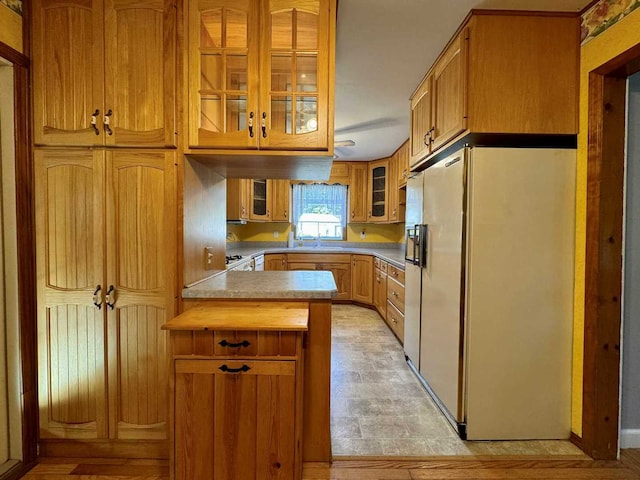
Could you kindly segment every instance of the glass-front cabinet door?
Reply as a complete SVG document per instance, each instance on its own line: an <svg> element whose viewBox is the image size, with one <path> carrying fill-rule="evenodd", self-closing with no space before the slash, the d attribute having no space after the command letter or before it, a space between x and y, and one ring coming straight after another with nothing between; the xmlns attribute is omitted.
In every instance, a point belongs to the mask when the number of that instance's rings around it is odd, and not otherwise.
<svg viewBox="0 0 640 480"><path fill-rule="evenodd" d="M189 86L189 145L195 147L258 148L258 88L259 0L191 0L189 4L188 52Z"/></svg>
<svg viewBox="0 0 640 480"><path fill-rule="evenodd" d="M329 32L330 0L262 0L262 21L260 102L261 128L260 148L284 149L326 149L328 145L329 53Z"/></svg>
<svg viewBox="0 0 640 480"><path fill-rule="evenodd" d="M388 215L389 185L388 177L389 171L389 161L386 159L369 163L369 180L368 193L369 205L368 218L370 222L386 222L390 219Z"/></svg>
<svg viewBox="0 0 640 480"><path fill-rule="evenodd" d="M271 201L269 197L269 182L265 179L253 179L251 182L250 203L251 207L249 218L251 220L267 221L271 219L270 205Z"/></svg>

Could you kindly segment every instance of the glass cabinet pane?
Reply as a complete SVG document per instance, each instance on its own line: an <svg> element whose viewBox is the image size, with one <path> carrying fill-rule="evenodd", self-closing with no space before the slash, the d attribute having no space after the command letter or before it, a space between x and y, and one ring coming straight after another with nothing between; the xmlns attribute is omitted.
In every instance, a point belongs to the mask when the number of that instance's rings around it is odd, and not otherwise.
<svg viewBox="0 0 640 480"><path fill-rule="evenodd" d="M301 11L297 11L297 21L296 44L296 48L299 50L318 50L318 15Z"/></svg>
<svg viewBox="0 0 640 480"><path fill-rule="evenodd" d="M220 54L201 54L201 89L207 91L216 91L222 88L221 76L222 70L222 58Z"/></svg>
<svg viewBox="0 0 640 480"><path fill-rule="evenodd" d="M292 134L292 96L272 96L271 101L271 110L270 129L287 134Z"/></svg>
<svg viewBox="0 0 640 480"><path fill-rule="evenodd" d="M317 92L317 55L296 55L297 86L296 90L299 92L313 93Z"/></svg>
<svg viewBox="0 0 640 480"><path fill-rule="evenodd" d="M201 105L200 128L213 132L219 133L223 131L224 125L222 104L220 96L214 95L202 96Z"/></svg>
<svg viewBox="0 0 640 480"><path fill-rule="evenodd" d="M293 48L293 10L275 13L271 15L271 48L276 49L287 49L289 50Z"/></svg>
<svg viewBox="0 0 640 480"><path fill-rule="evenodd" d="M247 129L247 102L249 69L248 48L248 12L224 7L201 12L200 33L200 128L210 132L222 134Z"/></svg>
<svg viewBox="0 0 640 480"><path fill-rule="evenodd" d="M297 97L296 106L296 132L297 134L315 131L318 129L317 116L317 97Z"/></svg>
<svg viewBox="0 0 640 480"><path fill-rule="evenodd" d="M226 40L225 47L230 48L247 48L247 13L245 12L230 10L226 10L226 19L225 23L226 27Z"/></svg>
<svg viewBox="0 0 640 480"><path fill-rule="evenodd" d="M259 180L253 180L253 214L256 215L263 216L267 214L267 179L261 179Z"/></svg>
<svg viewBox="0 0 640 480"><path fill-rule="evenodd" d="M222 47L222 9L215 10L209 11L201 13L200 43L201 48L218 48Z"/></svg>
<svg viewBox="0 0 640 480"><path fill-rule="evenodd" d="M292 89L293 56L289 54L274 54L271 59L271 91L290 92Z"/></svg>
<svg viewBox="0 0 640 480"><path fill-rule="evenodd" d="M382 217L385 213L385 206L386 198L385 192L386 188L386 168L381 166L382 167L377 167L372 170L372 217Z"/></svg>

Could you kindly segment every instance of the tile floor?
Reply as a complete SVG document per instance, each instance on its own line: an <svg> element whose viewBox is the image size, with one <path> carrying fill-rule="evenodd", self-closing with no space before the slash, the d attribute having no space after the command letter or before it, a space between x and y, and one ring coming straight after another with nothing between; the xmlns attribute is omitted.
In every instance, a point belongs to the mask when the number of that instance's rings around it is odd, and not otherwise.
<svg viewBox="0 0 640 480"><path fill-rule="evenodd" d="M446 455L583 455L581 451L568 441L465 442L460 439L406 364L402 347L376 311L352 305L333 305L331 416L332 447L334 456L421 456Z"/></svg>

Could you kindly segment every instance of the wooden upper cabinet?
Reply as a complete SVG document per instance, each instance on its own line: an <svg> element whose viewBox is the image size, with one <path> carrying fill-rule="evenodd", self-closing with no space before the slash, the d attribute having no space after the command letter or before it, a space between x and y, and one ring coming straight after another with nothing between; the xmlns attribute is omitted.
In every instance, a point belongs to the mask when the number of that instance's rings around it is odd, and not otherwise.
<svg viewBox="0 0 640 480"><path fill-rule="evenodd" d="M409 141L406 141L398 150L396 153L398 158L398 187L401 188L406 186L407 180L409 176L410 169L409 154Z"/></svg>
<svg viewBox="0 0 640 480"><path fill-rule="evenodd" d="M389 160L389 172L388 189L389 193L388 200L388 221L391 223L397 223L404 222L406 205L406 191L399 188L399 178L401 175L401 161L405 160L401 156L402 147L397 150Z"/></svg>
<svg viewBox="0 0 640 480"><path fill-rule="evenodd" d="M33 0L33 61L32 65L34 122L34 140L37 145L98 145L104 142L102 124L104 109L104 79L103 4L101 0L89 2L82 0Z"/></svg>
<svg viewBox="0 0 640 480"><path fill-rule="evenodd" d="M387 222L389 218L389 159L383 159L373 162L369 162L368 167L368 208L367 217L369 222Z"/></svg>
<svg viewBox="0 0 640 480"><path fill-rule="evenodd" d="M190 147L252 149L328 151L333 133L333 69L335 25L335 0L191 0L187 11L189 99L188 118Z"/></svg>
<svg viewBox="0 0 640 480"><path fill-rule="evenodd" d="M577 131L579 52L579 16L558 12L539 15L515 11L473 10L448 45L429 70L411 98L410 164L413 169L428 156L436 152L464 132L478 134L556 135L575 135Z"/></svg>
<svg viewBox="0 0 640 480"><path fill-rule="evenodd" d="M433 130L428 140L432 143L431 150L437 149L444 144L466 129L467 56L467 31L463 29L463 32L457 36L434 66L432 85L432 116Z"/></svg>
<svg viewBox="0 0 640 480"><path fill-rule="evenodd" d="M290 180L267 180L270 185L272 194L271 195L271 214L272 212L271 220L275 222L290 222L291 213L290 209L292 188Z"/></svg>
<svg viewBox="0 0 640 480"><path fill-rule="evenodd" d="M105 97L102 129L106 145L161 147L176 145L176 25L177 15L174 2L170 0L105 0L104 30L105 38Z"/></svg>
<svg viewBox="0 0 640 480"><path fill-rule="evenodd" d="M165 0L135 1L131 0L83 1L35 0L33 9L34 142L38 145L105 145L143 147L158 147L175 146L176 34L177 12L172 2Z"/></svg>
<svg viewBox="0 0 640 480"><path fill-rule="evenodd" d="M249 220L250 204L250 195L251 181L248 179L240 179L230 178L226 180L227 184L227 220Z"/></svg>
<svg viewBox="0 0 640 480"><path fill-rule="evenodd" d="M410 150L409 154L411 167L416 164L431 152L431 143L430 139L434 129L432 118L432 75L427 75L423 80L416 91L411 98L410 127Z"/></svg>
<svg viewBox="0 0 640 480"><path fill-rule="evenodd" d="M367 215L368 211L367 192L368 164L365 162L352 162L350 165L349 203L349 223L360 223L368 221Z"/></svg>

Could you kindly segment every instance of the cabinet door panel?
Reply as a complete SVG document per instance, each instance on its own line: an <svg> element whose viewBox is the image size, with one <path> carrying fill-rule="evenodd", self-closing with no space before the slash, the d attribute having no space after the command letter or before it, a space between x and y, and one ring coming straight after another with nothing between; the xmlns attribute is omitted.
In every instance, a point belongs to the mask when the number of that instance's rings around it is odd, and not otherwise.
<svg viewBox="0 0 640 480"><path fill-rule="evenodd" d="M104 224L102 213L104 198L104 176L102 154L89 151L35 151L37 289L38 307L37 311L40 430L40 438L107 438L106 371L104 361L104 310L94 307L94 292L102 282L104 270ZM99 290L98 304L102 296Z"/></svg>
<svg viewBox="0 0 640 480"><path fill-rule="evenodd" d="M266 122L266 135L260 136L260 148L271 149L306 149L321 150L328 149L329 93L330 2L326 0L271 0L262 2L263 7L261 25L261 51L260 114Z"/></svg>
<svg viewBox="0 0 640 480"><path fill-rule="evenodd" d="M353 162L351 166L350 182L349 187L349 207L350 211L349 218L349 223L367 222L367 187L368 167L365 162Z"/></svg>
<svg viewBox="0 0 640 480"><path fill-rule="evenodd" d="M112 112L108 117L112 136L106 132L105 143L125 146L175 146L175 85L176 63L176 8L171 0L105 0L105 113Z"/></svg>
<svg viewBox="0 0 640 480"><path fill-rule="evenodd" d="M287 258L286 254L265 254L264 267L265 271L280 271L288 269L287 264Z"/></svg>
<svg viewBox="0 0 640 480"><path fill-rule="evenodd" d="M432 114L432 75L428 75L423 81L411 100L411 122L410 131L411 135L410 142L410 166L415 165L427 155L430 153L430 136L433 125Z"/></svg>
<svg viewBox="0 0 640 480"><path fill-rule="evenodd" d="M175 393L176 397L175 442L177 446L176 457L176 480L199 478L223 479L232 478L293 478L295 447L294 425L295 421L295 362L245 362L222 360L176 360ZM219 369L224 365L230 368L249 367L244 373L225 373Z"/></svg>
<svg viewBox="0 0 640 480"><path fill-rule="evenodd" d="M272 203L272 216L271 220L277 222L290 222L290 209L291 187L291 182L288 180L269 180L272 187L272 193L271 197Z"/></svg>
<svg viewBox="0 0 640 480"><path fill-rule="evenodd" d="M258 107L258 96L259 0L193 0L188 5L188 67L189 101L188 118L190 146L257 149L260 127Z"/></svg>
<svg viewBox="0 0 640 480"><path fill-rule="evenodd" d="M167 355L165 333L158 330L161 324L174 316L175 248L176 213L174 194L175 184L173 153L117 151L107 153L107 178L109 201L107 205L107 256L108 260L107 277L109 288L113 287L110 300L114 307L108 309L109 379L110 431L113 438L167 438L166 426L167 412L161 405L155 410L156 399L166 392L166 372L156 364L163 364ZM133 384L140 381L140 375L147 375L145 383L134 388ZM136 409L149 408L150 412L142 413ZM133 353L128 348L140 348Z"/></svg>
<svg viewBox="0 0 640 480"><path fill-rule="evenodd" d="M352 277L351 288L352 293L351 298L353 300L367 304L372 304L373 298L373 258L369 255L352 255L352 260L351 273Z"/></svg>
<svg viewBox="0 0 640 480"><path fill-rule="evenodd" d="M387 222L389 219L389 160L386 159L369 163L368 188L368 222Z"/></svg>
<svg viewBox="0 0 640 480"><path fill-rule="evenodd" d="M101 125L104 91L102 1L70 0L35 0L33 4L34 25L33 32L33 70L34 142L38 145L100 145L104 140ZM96 110L96 129L92 128L92 115Z"/></svg>
<svg viewBox="0 0 640 480"><path fill-rule="evenodd" d="M351 297L351 265L348 263L323 263L317 265L317 270L327 271L331 271L333 275L338 291L337 295L332 299L337 300L349 300Z"/></svg>
<svg viewBox="0 0 640 480"><path fill-rule="evenodd" d="M434 114L434 126L432 150L435 150L453 138L459 133L466 129L467 123L466 111L467 71L467 51L466 30L459 35L434 67L433 82Z"/></svg>

